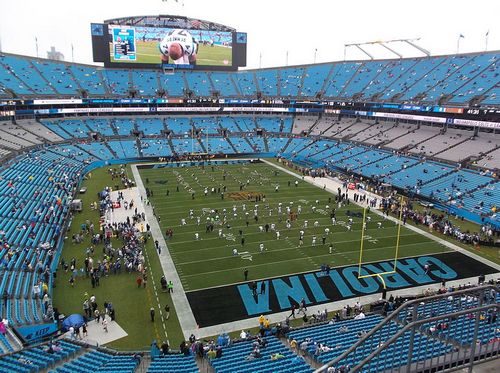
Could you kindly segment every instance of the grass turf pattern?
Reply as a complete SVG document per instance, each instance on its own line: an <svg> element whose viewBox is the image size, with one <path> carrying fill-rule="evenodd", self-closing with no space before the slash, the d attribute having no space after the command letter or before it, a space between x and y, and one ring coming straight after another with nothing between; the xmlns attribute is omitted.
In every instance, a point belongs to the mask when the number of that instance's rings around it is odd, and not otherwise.
<svg viewBox="0 0 500 373"><path fill-rule="evenodd" d="M321 264L328 264L332 267L358 263L362 223L362 219L351 214L361 214L363 209L352 203L338 208L334 195L263 163L248 163L244 165L223 165L187 167L139 169L146 187L153 192L151 199L163 233L168 229L173 229L173 238L166 241L185 290L189 291L241 282L244 278L243 273L246 267L254 280L320 269ZM397 225L372 213L367 213L371 220L367 225L364 244L363 262L394 259L397 234ZM401 232L399 257L414 256L449 251L445 247L423 236L403 228ZM299 204L302 210L289 229L285 225L288 217L286 206L292 206L291 210L297 212ZM265 201L256 202L238 199L242 193L265 195ZM219 221L223 220L226 214L226 223L215 224L212 232L206 233L207 218L219 217ZM280 233L279 240L274 231L261 232L259 227L273 224ZM336 224L331 224L330 211L335 208ZM216 189L228 188L223 199ZM348 210L353 221L351 230L348 230ZM303 245L299 246L300 230L304 231ZM259 220L254 221L254 212L256 203ZM329 252L329 244L333 244L333 253ZM204 195L204 189L208 187L208 196ZM242 236L245 240L244 246L240 245ZM233 249L237 249L239 255L233 255ZM217 192L211 194L212 186ZM232 211L235 206L237 217ZM278 212L280 202L282 213ZM325 227L331 231L325 234ZM327 240L323 246L322 237ZM241 192L240 184L245 184ZM219 228L223 232L219 238ZM313 246L313 236L317 237ZM264 244L264 252L259 248ZM197 217L201 220L198 226Z"/></svg>

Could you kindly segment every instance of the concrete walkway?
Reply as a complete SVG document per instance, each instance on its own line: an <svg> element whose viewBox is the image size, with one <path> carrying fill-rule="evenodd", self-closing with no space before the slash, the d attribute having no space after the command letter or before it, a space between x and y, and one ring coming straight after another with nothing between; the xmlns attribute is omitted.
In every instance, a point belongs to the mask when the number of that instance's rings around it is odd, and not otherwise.
<svg viewBox="0 0 500 373"><path fill-rule="evenodd" d="M197 332L197 324L187 298L170 253L168 247L156 218L154 217L151 205L144 205L139 196L138 203L142 205L146 215L146 221L150 224L152 236L154 240L158 240L159 244L162 249L161 254L157 254L163 271L168 281L172 281L174 290L171 296L183 334L185 339L188 339L191 334ZM137 187L139 193L146 201L146 191L138 170L136 165L132 165L131 168ZM163 311L160 308L160 313Z"/></svg>
<svg viewBox="0 0 500 373"><path fill-rule="evenodd" d="M488 260L483 257L478 255L448 241L438 237L424 230L409 224L404 227L433 240L446 247L459 252L472 258L488 265L496 269L500 272L500 265ZM342 187L342 182L337 178L326 177L322 178L318 177L314 178L309 176L305 176L304 180L309 183L318 187L323 188L326 186L325 190L332 193L336 193L339 187L344 190ZM263 159L262 161L294 176L301 177L301 176L285 168ZM367 191L359 190L357 194L365 194L368 196L367 201L370 199L377 198L379 202L383 197ZM382 217L386 216L380 211L372 208L370 211ZM387 219L397 224L399 220L391 216L387 216ZM364 208L368 204L357 203L351 200L349 200L353 203Z"/></svg>
<svg viewBox="0 0 500 373"><path fill-rule="evenodd" d="M174 281L174 287L175 291L172 296L181 327L186 339L192 332L198 339L217 335L224 332L229 332L257 327L258 325L257 317L242 320L198 329L188 301L177 273L166 243L156 220L153 215L151 206L145 206L146 216L150 223L154 239L158 239L164 249L159 257L163 269L166 275ZM330 178L320 178L304 177L286 168L261 158L264 163L321 188L325 186L325 190L332 193L336 193L338 187L342 187L342 183L338 179ZM374 294L360 297L308 307L308 316L326 309L330 311L342 309L346 305L353 305L357 300L362 304L366 304L380 300L382 294ZM433 235L425 231L407 224L406 228L423 235L445 246L469 256L486 264L500 271L500 266L481 257ZM407 296L421 294L428 288L436 290L440 289L440 284L428 285L392 291L389 293L395 296ZM290 315L290 311L266 315L271 323L282 322ZM145 189L135 164L132 170L139 191L145 198ZM477 282L477 277L446 282L448 286L456 286L469 282L473 283ZM498 278L499 273L486 276L486 280ZM365 191L371 197L377 197L380 201L381 197ZM397 219L390 216L387 219L397 223ZM371 211L382 216L380 211L372 209Z"/></svg>
<svg viewBox="0 0 500 373"><path fill-rule="evenodd" d="M110 317L105 316L108 323L108 333L103 329L102 322L102 317L101 322L97 323L97 322L93 320L88 322L87 327L87 336L81 335L81 339L77 338L78 341L82 341L94 346L100 346L128 336L124 329L115 321L111 321ZM68 339L72 339L69 331L65 335ZM81 334L81 327L80 332Z"/></svg>

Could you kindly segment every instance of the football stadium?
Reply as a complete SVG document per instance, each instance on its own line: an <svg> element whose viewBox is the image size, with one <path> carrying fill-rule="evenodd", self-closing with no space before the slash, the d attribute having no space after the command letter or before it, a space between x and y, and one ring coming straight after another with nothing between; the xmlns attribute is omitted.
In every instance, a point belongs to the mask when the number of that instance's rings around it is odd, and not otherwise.
<svg viewBox="0 0 500 373"><path fill-rule="evenodd" d="M88 43L82 63L53 49L42 59L36 34L36 55L0 46L0 372L280 373L311 372L488 372L499 371L500 331L500 51L488 47L489 30L484 34L486 45L459 52L468 35L456 34L456 53L434 53L420 38L402 39L402 31L391 29L393 39L357 42L342 35L344 58L317 61L299 64L279 63L262 68L262 53L251 47L262 25L247 29L240 15L232 26L185 15L132 15L107 19L96 3L92 19L85 18ZM170 0L154 4L158 11L190 9L189 1ZM265 34L272 45L288 26L276 23L276 40ZM25 11L13 7L8 10L14 19ZM374 38L359 24L367 41ZM356 58L345 57L352 49L359 53ZM64 32L55 22L49 30ZM379 58L373 48L389 53ZM252 4L248 17L261 6ZM301 53L301 43L289 52ZM3 28L2 43L10 36ZM321 48L335 49L330 41Z"/></svg>

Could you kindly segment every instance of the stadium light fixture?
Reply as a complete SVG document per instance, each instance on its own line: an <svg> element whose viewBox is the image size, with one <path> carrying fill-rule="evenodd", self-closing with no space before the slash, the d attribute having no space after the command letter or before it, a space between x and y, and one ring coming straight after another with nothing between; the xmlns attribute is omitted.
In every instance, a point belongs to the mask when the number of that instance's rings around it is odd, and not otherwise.
<svg viewBox="0 0 500 373"><path fill-rule="evenodd" d="M423 53L428 57L430 56L430 52L422 47L421 47L414 42L418 41L421 38L416 38L412 39L398 39L388 40L382 41L384 40L378 40L359 43L350 43L344 45L344 61L346 58L346 48L351 47L355 47L362 51L365 54L373 61L374 57L361 47L367 45L377 45L382 47L388 50L392 53L396 55L400 58L403 58L403 55L395 50L393 47L390 47L386 44L399 42L400 43L405 43L411 46L419 51Z"/></svg>

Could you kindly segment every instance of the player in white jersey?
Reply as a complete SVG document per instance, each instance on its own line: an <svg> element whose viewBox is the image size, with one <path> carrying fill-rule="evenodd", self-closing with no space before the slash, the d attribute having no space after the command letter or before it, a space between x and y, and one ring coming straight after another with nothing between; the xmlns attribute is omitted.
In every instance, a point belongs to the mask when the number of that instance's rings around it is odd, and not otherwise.
<svg viewBox="0 0 500 373"><path fill-rule="evenodd" d="M161 59L163 63L169 63L169 59L173 64L188 64L195 65L196 63L198 47L198 43L187 30L178 29L174 29L167 34L159 44L159 49L161 53Z"/></svg>

